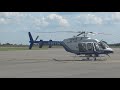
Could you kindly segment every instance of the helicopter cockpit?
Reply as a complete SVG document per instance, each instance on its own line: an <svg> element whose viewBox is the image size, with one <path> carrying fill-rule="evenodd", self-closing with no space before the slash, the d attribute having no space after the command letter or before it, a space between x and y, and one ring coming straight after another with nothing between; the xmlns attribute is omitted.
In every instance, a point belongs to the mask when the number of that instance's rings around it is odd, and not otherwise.
<svg viewBox="0 0 120 90"><path fill-rule="evenodd" d="M105 49L110 47L106 44L108 43L106 43L102 41L98 43L100 48Z"/></svg>
<svg viewBox="0 0 120 90"><path fill-rule="evenodd" d="M94 51L98 51L109 48L109 46L105 43L101 41L102 42L82 42L78 44L79 52L84 52L88 51L93 52Z"/></svg>

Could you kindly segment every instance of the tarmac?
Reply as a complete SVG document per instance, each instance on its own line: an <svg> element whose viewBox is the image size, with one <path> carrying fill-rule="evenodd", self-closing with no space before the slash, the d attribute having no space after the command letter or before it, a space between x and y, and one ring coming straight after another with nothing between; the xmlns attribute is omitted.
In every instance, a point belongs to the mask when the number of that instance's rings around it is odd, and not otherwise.
<svg viewBox="0 0 120 90"><path fill-rule="evenodd" d="M50 48L47 50L32 50L14 51L0 51L0 78L120 78L120 48L113 48L114 52L114 53L110 55L110 57L107 56L99 58L95 61L91 59L89 60L84 60L85 57L83 57L75 56L74 54L66 52L63 48Z"/></svg>

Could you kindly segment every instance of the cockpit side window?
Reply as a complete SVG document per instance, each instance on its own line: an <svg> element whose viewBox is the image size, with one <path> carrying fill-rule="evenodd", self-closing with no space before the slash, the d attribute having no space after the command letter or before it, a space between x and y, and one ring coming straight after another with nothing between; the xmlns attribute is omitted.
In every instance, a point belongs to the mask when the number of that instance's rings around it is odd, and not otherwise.
<svg viewBox="0 0 120 90"><path fill-rule="evenodd" d="M105 49L105 46L101 43L99 43L99 47L102 49Z"/></svg>
<svg viewBox="0 0 120 90"><path fill-rule="evenodd" d="M109 48L109 47L106 43L102 42L99 42L99 46L103 49Z"/></svg>
<svg viewBox="0 0 120 90"><path fill-rule="evenodd" d="M109 48L109 46L105 43L103 42L106 48Z"/></svg>

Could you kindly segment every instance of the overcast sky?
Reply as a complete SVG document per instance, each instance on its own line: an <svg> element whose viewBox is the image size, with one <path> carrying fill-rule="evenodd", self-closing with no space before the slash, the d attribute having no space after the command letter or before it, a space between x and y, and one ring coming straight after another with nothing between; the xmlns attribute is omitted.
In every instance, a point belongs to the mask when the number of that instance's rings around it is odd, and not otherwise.
<svg viewBox="0 0 120 90"><path fill-rule="evenodd" d="M29 40L28 33L29 31L33 34L34 40L38 34L40 36L39 39L48 40L50 39L55 40L61 40L72 37L78 34L68 33L35 33L38 32L45 31L45 32L64 31L90 31L103 33L108 34L113 34L111 35L98 35L92 36L94 35L89 35L90 37L95 38L99 40L103 40L102 39L108 42L109 43L120 43L120 12L0 12L0 43L5 43L22 44L29 44Z"/></svg>

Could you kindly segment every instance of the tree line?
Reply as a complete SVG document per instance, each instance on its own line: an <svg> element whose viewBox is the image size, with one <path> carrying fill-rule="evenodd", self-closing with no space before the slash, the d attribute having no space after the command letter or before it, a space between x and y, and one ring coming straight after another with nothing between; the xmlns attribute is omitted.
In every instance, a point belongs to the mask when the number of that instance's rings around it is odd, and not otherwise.
<svg viewBox="0 0 120 90"><path fill-rule="evenodd" d="M7 46L12 47L25 47L29 45L19 44L15 44L7 43L1 44L0 42L0 46L7 47Z"/></svg>

